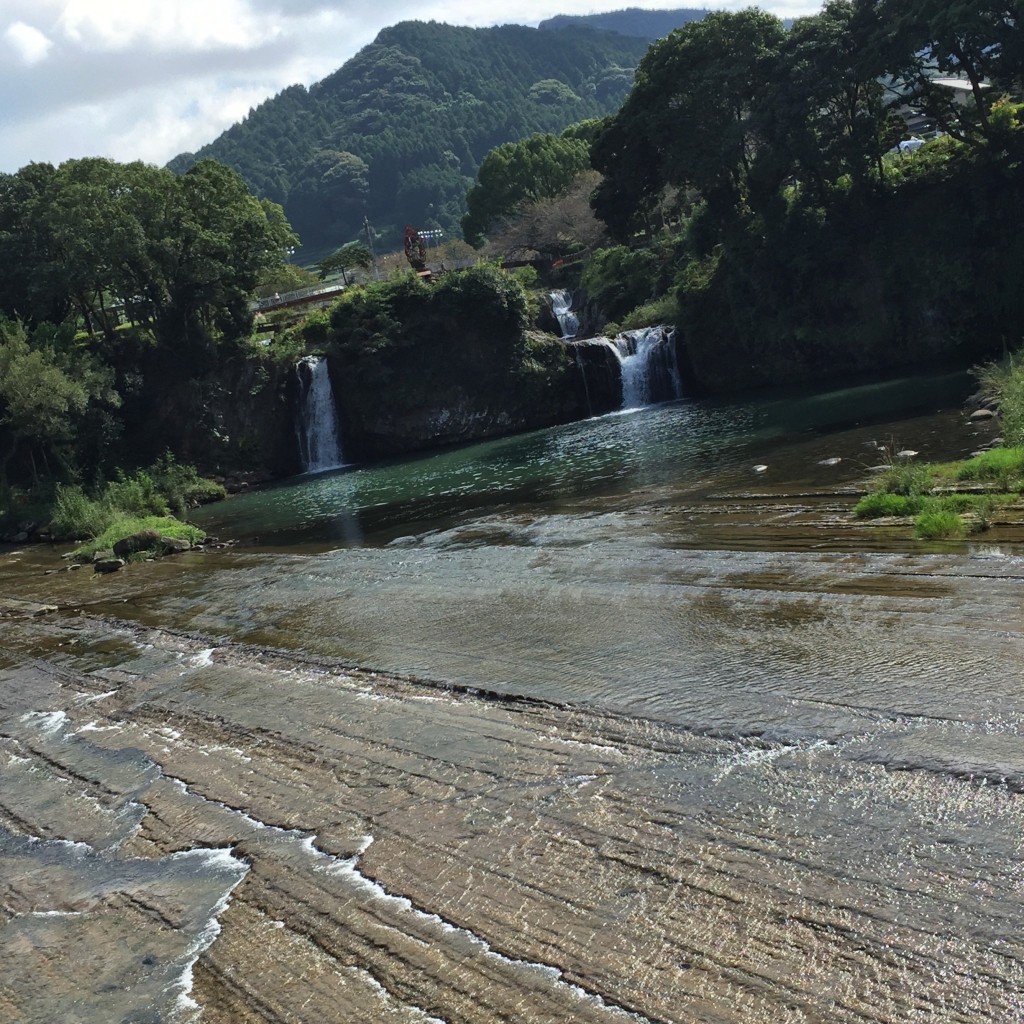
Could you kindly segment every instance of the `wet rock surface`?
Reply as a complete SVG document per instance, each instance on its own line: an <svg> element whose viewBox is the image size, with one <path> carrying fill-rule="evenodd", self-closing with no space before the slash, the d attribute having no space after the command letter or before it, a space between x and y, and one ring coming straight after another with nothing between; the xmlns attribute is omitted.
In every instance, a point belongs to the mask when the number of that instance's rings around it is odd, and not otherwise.
<svg viewBox="0 0 1024 1024"><path fill-rule="evenodd" d="M1024 1011L1024 954L1018 934L1024 878L1024 761L1018 744L1023 702L1009 688L1023 652L1016 610L1021 566L1010 558L983 565L954 557L759 556L700 552L686 557L688 612L713 647L762 651L771 664L831 634L840 663L865 628L882 628L894 642L832 695L821 685L785 695L802 727L783 740L751 718L740 730L699 728L567 702L355 670L321 654L240 643L94 613L67 600L88 576L45 576L65 611L0 621L0 908L0 1003L8 1021L58 1019L74 1005L77 1020L104 1022L147 1011L169 1020L242 1021L969 1021L1014 1020ZM919 674L900 659L923 632L949 641ZM178 588L172 566L158 563L168 593ZM123 582L128 612L144 595ZM289 571L283 560L261 569L274 579ZM757 684L734 678L736 692Z"/></svg>

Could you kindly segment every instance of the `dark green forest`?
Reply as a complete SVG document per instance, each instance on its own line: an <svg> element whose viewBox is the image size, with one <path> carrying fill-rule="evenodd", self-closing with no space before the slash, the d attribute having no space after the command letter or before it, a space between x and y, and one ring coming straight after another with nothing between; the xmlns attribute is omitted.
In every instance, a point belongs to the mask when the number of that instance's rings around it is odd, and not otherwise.
<svg viewBox="0 0 1024 1024"><path fill-rule="evenodd" d="M667 10L649 10L637 8L627 8L621 10L583 15L556 15L540 22L538 28L542 30L575 30L592 28L644 39L650 42L668 35L674 30L694 21L699 21L710 12L705 8L690 8Z"/></svg>
<svg viewBox="0 0 1024 1024"><path fill-rule="evenodd" d="M592 146L591 161L602 177L593 197L593 207L616 243L594 254L582 275L593 301L615 320L639 304L678 324L692 385L717 392L897 367L984 359L1020 346L1024 324L1021 296L1024 134L1020 104L1024 46L1019 0L830 0L819 15L797 20L789 32L777 18L756 10L712 14L654 44L638 68L635 86L619 112L604 122ZM908 134L902 113L927 116L935 136L910 155L892 151Z"/></svg>
<svg viewBox="0 0 1024 1024"><path fill-rule="evenodd" d="M540 132L559 132L571 123L616 111L631 86L635 66L648 46L644 41L592 30L561 33L510 25L485 29L460 28L436 23L406 22L388 28L332 75L308 89L295 85L260 106L199 153L179 156L169 166L180 173L201 158L214 158L239 171L255 194L281 204L306 250L333 249L359 235L368 216L384 248L398 248L404 223L457 234L467 192L485 154L499 144Z"/></svg>

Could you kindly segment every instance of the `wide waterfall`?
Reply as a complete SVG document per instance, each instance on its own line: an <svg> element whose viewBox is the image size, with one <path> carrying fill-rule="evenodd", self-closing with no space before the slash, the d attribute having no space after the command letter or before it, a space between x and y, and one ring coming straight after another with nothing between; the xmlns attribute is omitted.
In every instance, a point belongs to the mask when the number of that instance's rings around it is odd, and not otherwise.
<svg viewBox="0 0 1024 1024"><path fill-rule="evenodd" d="M682 383L675 352L675 332L673 328L655 326L618 334L612 344L620 359L622 372L622 409L633 409L661 402L679 399L683 396Z"/></svg>
<svg viewBox="0 0 1024 1024"><path fill-rule="evenodd" d="M326 358L319 356L305 356L296 366L299 385L299 397L297 431L300 454L304 470L311 473L324 471L344 465L344 461L332 387Z"/></svg>
<svg viewBox="0 0 1024 1024"><path fill-rule="evenodd" d="M564 289L551 292L549 296L550 298L552 312L558 321L562 339L567 340L575 338L579 329L579 321L577 316L572 310L572 292Z"/></svg>

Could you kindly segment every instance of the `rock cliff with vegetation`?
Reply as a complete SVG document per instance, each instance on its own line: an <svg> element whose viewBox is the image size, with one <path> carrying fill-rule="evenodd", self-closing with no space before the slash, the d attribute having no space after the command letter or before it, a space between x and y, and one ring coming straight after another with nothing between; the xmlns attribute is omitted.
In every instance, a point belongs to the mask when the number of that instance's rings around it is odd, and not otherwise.
<svg viewBox="0 0 1024 1024"><path fill-rule="evenodd" d="M349 292L327 313L309 318L297 331L304 348L317 347L328 353L347 457L359 461L551 425L587 415L586 398L575 364L567 348L552 336L531 330L532 318L526 293L515 277L495 267L483 264L470 270L449 274L430 286L410 274Z"/></svg>
<svg viewBox="0 0 1024 1024"><path fill-rule="evenodd" d="M789 32L777 18L755 10L712 14L656 43L640 64L635 85L620 111L604 122L591 147L592 163L602 176L592 202L615 242L590 257L582 274L590 299L614 318L635 315L664 317L677 323L692 386L718 392L949 361L965 364L1020 345L1024 323L1018 283L1024 191L1024 129L1019 101L1024 62L1021 27L1008 6L991 1L952 5L919 0L830 0L819 15L797 20ZM929 117L941 135L907 156L894 149L907 130L897 110L905 101ZM955 89L935 75L954 76Z"/></svg>

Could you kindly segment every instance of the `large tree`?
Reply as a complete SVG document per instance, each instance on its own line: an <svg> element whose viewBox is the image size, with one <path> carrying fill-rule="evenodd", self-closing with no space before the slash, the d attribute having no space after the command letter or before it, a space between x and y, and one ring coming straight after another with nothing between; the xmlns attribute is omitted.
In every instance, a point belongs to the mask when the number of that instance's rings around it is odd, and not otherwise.
<svg viewBox="0 0 1024 1024"><path fill-rule="evenodd" d="M858 8L872 12L880 27L873 44L897 82L903 84L944 130L968 143L981 144L991 138L990 106L1003 88L1020 89L1024 60L1020 26L1024 13L1020 0L857 0ZM957 101L956 93L934 81L941 75L963 80L972 102L965 104Z"/></svg>
<svg viewBox="0 0 1024 1024"><path fill-rule="evenodd" d="M873 43L881 30L876 12L867 5L848 0L829 0L818 15L797 19L768 69L764 86L754 108L760 140L754 183L764 196L793 174L819 199L824 196L831 182L848 173L859 185L882 173L882 155L892 144L887 137L888 102L880 79L886 70Z"/></svg>
<svg viewBox="0 0 1024 1024"><path fill-rule="evenodd" d="M82 427L92 409L115 408L121 400L113 387L113 372L74 341L74 329L42 325L30 333L21 323L0 318L0 492L7 488L9 466L20 452L24 453L34 479L38 479L42 470L67 469L72 461L70 453L76 443L82 443Z"/></svg>
<svg viewBox="0 0 1024 1024"><path fill-rule="evenodd" d="M754 8L736 13L717 12L674 32L654 45L638 66L635 86L618 114L612 117L593 145L593 164L606 177L594 200L598 215L620 234L626 234L658 202L665 187L695 187L717 213L733 209L744 193L756 147L756 122L751 118L752 109L766 83L766 77L786 35L781 20Z"/></svg>
<svg viewBox="0 0 1024 1024"><path fill-rule="evenodd" d="M509 217L525 203L552 199L568 191L580 173L589 166L589 147L586 141L574 136L570 131L562 136L539 134L518 142L503 144L490 151L484 159L479 170L477 183L467 194L468 212L462 222L464 238L473 245L480 246L491 228Z"/></svg>
<svg viewBox="0 0 1024 1024"><path fill-rule="evenodd" d="M61 321L74 309L88 330L100 329L110 339L116 320L114 308L125 309L133 321L150 326L160 342L196 359L218 338L240 338L252 327L247 301L264 273L283 262L287 249L295 240L279 206L253 198L237 173L213 161L202 161L182 176L141 163L121 164L101 159L72 160L56 168L34 164L12 175L0 176L0 255L11 272L0 289L0 312L21 316L30 324Z"/></svg>

